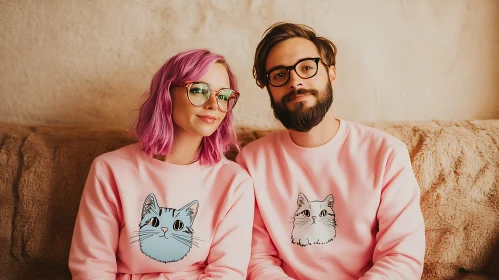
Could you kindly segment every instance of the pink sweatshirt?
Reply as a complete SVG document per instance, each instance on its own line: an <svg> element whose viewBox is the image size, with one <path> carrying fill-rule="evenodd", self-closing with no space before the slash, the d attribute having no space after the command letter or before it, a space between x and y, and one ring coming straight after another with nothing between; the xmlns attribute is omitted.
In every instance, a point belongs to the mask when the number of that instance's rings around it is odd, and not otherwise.
<svg viewBox="0 0 499 280"><path fill-rule="evenodd" d="M245 279L250 256L254 203L254 194L251 178L239 165L226 159L212 166L202 166L197 163L186 165L176 165L157 160L146 155L136 143L97 157L91 167L81 200L69 256L69 266L74 280L85 279Z"/></svg>
<svg viewBox="0 0 499 280"><path fill-rule="evenodd" d="M346 121L340 120L339 132L327 143L317 148L302 148L293 142L287 130L271 134L245 146L236 160L248 170L253 179L257 204L254 226L252 252L249 269L249 279L267 280L276 279L396 279L413 280L421 278L425 251L425 239L424 222L420 207L420 191L411 166L411 162L405 144L393 137L376 129Z"/></svg>

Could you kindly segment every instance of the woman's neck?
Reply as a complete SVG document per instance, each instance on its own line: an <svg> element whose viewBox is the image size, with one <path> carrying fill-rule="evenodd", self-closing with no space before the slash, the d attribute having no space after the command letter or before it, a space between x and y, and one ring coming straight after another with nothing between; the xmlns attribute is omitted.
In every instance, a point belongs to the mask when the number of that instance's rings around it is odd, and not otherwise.
<svg viewBox="0 0 499 280"><path fill-rule="evenodd" d="M168 154L166 155L155 155L154 158L160 160L170 163L180 165L185 165L190 164L196 161L195 158L201 144L203 137L190 132L188 132L179 127L175 125L174 130L174 136L172 145Z"/></svg>

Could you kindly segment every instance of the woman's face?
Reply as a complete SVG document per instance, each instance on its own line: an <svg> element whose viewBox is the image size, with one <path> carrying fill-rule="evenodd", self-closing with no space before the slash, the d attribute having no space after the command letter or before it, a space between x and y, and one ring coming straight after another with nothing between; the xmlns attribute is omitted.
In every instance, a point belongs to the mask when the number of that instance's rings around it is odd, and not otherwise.
<svg viewBox="0 0 499 280"><path fill-rule="evenodd" d="M172 116L176 132L180 130L200 136L209 136L214 133L227 114L218 108L216 97L213 91L206 104L200 107L192 105L187 96L187 88L184 86L176 86L171 88L172 108ZM212 91L218 90L222 88L230 88L230 82L228 73L224 65L220 63L214 63L205 75L198 80L193 82L201 82L205 83L210 87Z"/></svg>

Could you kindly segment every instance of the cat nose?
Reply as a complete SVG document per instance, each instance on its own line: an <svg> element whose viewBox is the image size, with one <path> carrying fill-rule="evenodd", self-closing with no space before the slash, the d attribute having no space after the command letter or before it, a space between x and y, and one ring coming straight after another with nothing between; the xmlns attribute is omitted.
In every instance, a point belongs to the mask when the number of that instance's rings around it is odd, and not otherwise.
<svg viewBox="0 0 499 280"><path fill-rule="evenodd" d="M166 232L169 230L167 229L169 228L165 227L160 228L164 231L162 232Z"/></svg>
<svg viewBox="0 0 499 280"><path fill-rule="evenodd" d="M312 216L312 217L315 221L316 217L316 216Z"/></svg>

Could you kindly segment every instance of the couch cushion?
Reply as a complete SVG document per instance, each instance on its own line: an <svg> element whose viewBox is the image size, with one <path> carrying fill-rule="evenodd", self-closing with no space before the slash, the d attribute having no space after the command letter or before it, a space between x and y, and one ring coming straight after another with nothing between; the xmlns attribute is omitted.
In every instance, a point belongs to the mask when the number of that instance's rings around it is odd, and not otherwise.
<svg viewBox="0 0 499 280"><path fill-rule="evenodd" d="M3 164L12 169L18 169L6 178L7 183L0 188L2 200L6 200L7 204L1 204L2 214L9 209L16 211L12 219L7 212L8 219L2 219L8 226L13 225L13 231L2 228L0 247L8 246L11 253L11 260L15 265L23 268L22 279L41 279L37 276L43 275L44 279L55 279L57 275L70 279L67 262L74 224L82 191L91 162L96 156L134 142L125 131L66 127L35 127L27 128L2 125L0 129L5 140L0 151L1 178L5 177ZM10 272L12 264L3 263L0 271ZM8 186L13 194L8 193ZM2 240L5 235L9 240ZM11 156L5 155L10 152ZM11 236L7 231L12 232Z"/></svg>
<svg viewBox="0 0 499 280"><path fill-rule="evenodd" d="M96 156L134 142L126 131L118 130L44 126L28 127L0 125L0 203L0 214L7 218L1 220L0 241L0 250L8 253L6 258L2 252L0 273L18 274L17 269L22 269L21 279L70 279L67 262L74 223L83 186L91 163ZM426 224L427 247L423 279L449 279L455 276L459 269L487 272L492 275L498 275L499 259L499 120L489 121L397 123L373 123L367 124L392 134L406 143L421 190L421 202ZM272 131L242 128L238 132L242 146ZM233 160L238 152L234 150L227 152L227 157Z"/></svg>
<svg viewBox="0 0 499 280"><path fill-rule="evenodd" d="M424 279L451 279L459 269L485 272L490 275L499 276L499 120L490 120L486 121L436 122L401 127L397 125L375 124L374 126L386 131L406 142L411 155L413 168L421 189L421 202L423 214L425 218L427 243L425 263Z"/></svg>
<svg viewBox="0 0 499 280"><path fill-rule="evenodd" d="M16 201L18 201L17 193L18 183L18 179L21 175L19 168L21 164L20 150L25 139L31 131L29 128L16 126L0 126L0 217L2 217L0 220L0 275L6 275L3 273L16 273L20 268L18 260L12 251L15 251L13 240L15 237L13 234L14 223L17 218L16 214Z"/></svg>

